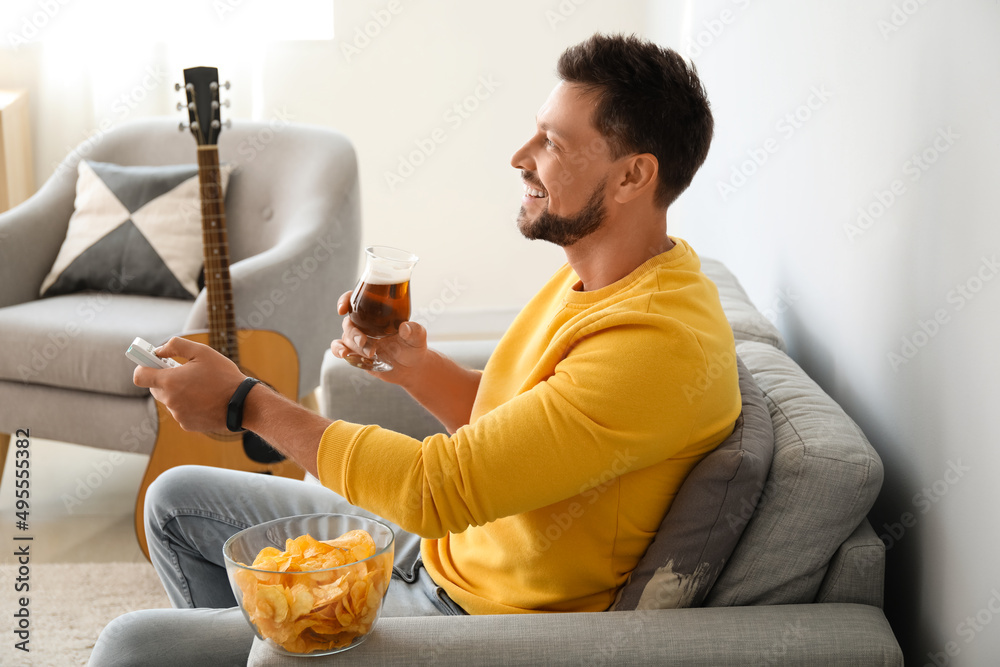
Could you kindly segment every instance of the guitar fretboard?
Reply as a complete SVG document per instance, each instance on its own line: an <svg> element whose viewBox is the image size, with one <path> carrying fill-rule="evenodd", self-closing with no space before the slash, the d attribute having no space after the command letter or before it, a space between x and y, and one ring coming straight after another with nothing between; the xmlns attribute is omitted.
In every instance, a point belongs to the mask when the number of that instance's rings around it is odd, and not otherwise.
<svg viewBox="0 0 1000 667"><path fill-rule="evenodd" d="M206 286L210 346L239 365L239 360L229 263L228 242L225 213L217 147L213 145L199 145L197 151L202 214L205 282Z"/></svg>

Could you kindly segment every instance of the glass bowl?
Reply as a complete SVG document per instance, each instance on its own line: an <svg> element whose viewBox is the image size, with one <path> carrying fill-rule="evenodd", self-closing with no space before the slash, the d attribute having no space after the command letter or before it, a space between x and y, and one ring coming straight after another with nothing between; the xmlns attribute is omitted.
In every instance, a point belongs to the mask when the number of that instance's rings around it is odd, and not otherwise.
<svg viewBox="0 0 1000 667"><path fill-rule="evenodd" d="M287 655L326 655L350 649L364 641L375 626L391 577L394 553L394 536L390 527L379 521L360 516L339 514L310 514L277 519L245 529L228 539L223 548L227 572L232 589L243 614L259 638L279 653ZM333 540L353 530L365 530L374 540L375 552L371 556L335 567L298 571L298 565L281 559L264 569L252 566L262 549L269 548L272 555L286 550L286 542L307 534L319 542ZM349 549L337 546L347 561L354 558ZM332 548L324 545L315 545L307 554Z"/></svg>

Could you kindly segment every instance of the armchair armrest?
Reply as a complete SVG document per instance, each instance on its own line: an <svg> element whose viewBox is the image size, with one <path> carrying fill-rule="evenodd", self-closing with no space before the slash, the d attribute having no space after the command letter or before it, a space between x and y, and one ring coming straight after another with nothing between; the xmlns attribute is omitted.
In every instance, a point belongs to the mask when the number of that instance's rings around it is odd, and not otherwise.
<svg viewBox="0 0 1000 667"><path fill-rule="evenodd" d="M445 427L399 386L383 382L337 358L327 349L322 366L322 403L319 410L326 418L364 424L374 424L420 439L436 433L445 432ZM497 342L493 340L464 341L431 342L430 346L465 367L475 369L483 369Z"/></svg>
<svg viewBox="0 0 1000 667"><path fill-rule="evenodd" d="M56 172L32 197L10 210L0 214L0 308L37 299L40 286L55 260L63 241L74 206L76 172L62 165Z"/></svg>
<svg viewBox="0 0 1000 667"><path fill-rule="evenodd" d="M866 665L903 666L902 653L881 610L871 606L848 604L810 604L774 606L653 610L646 611L482 616L382 618L370 638L343 657L314 658L312 664L331 665L349 662L353 667L393 664L422 665L492 665L511 667L522 665L674 665L690 667L728 665L806 665L821 667ZM281 655L256 638L247 665L254 667L295 667L300 659Z"/></svg>

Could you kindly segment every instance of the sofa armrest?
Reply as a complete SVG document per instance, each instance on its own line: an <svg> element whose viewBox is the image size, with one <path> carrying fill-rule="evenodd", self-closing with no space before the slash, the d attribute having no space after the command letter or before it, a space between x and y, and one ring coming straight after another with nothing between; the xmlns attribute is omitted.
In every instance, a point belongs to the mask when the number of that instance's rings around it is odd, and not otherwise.
<svg viewBox="0 0 1000 667"><path fill-rule="evenodd" d="M334 356L328 349L323 360L321 375L322 399L320 411L326 418L362 424L374 424L419 439L447 430L443 425L399 386L384 382ZM431 343L431 347L467 368L483 369L497 341L485 340L481 341L454 341Z"/></svg>
<svg viewBox="0 0 1000 667"><path fill-rule="evenodd" d="M832 558L825 577L819 590L815 601L823 603L848 602L883 607L885 552L885 546L866 518L839 548Z"/></svg>
<svg viewBox="0 0 1000 667"><path fill-rule="evenodd" d="M395 664L420 665L494 665L509 667L521 665L674 665L690 667L728 665L903 666L902 652L881 609L854 604L812 604L776 606L680 609L569 614L382 618L370 637L343 657L314 658L310 663L318 666L350 663L354 667ZM296 667L300 659L279 654L256 638L247 664L254 667Z"/></svg>

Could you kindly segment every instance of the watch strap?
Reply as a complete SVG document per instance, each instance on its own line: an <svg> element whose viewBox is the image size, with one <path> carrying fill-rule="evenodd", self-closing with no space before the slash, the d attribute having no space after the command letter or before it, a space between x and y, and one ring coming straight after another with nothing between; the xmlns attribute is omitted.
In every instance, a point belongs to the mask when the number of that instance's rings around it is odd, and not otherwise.
<svg viewBox="0 0 1000 667"><path fill-rule="evenodd" d="M261 381L251 377L247 377L241 383L236 390L228 403L226 419L226 425L229 431L234 432L238 432L243 431L242 425L245 399L252 387Z"/></svg>

